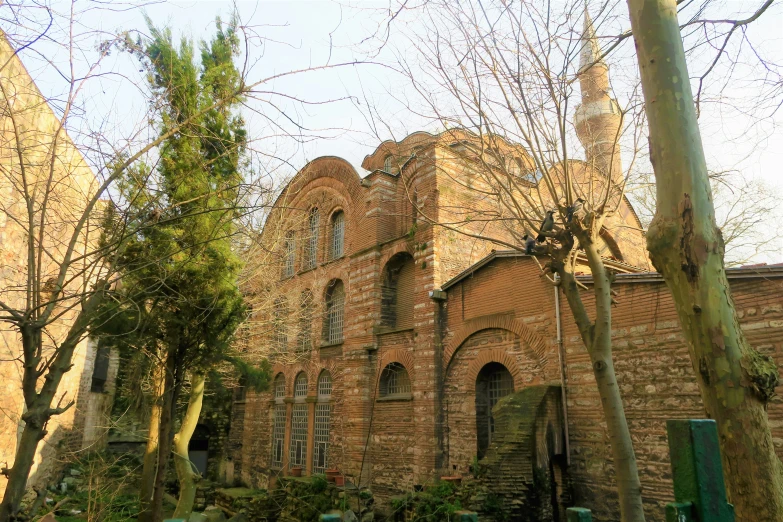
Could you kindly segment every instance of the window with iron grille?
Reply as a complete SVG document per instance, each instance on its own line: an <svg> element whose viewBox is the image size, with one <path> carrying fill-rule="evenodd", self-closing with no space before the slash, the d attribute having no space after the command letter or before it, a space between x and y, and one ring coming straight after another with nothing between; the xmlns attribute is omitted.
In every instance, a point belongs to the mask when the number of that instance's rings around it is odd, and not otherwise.
<svg viewBox="0 0 783 522"><path fill-rule="evenodd" d="M308 219L308 238L306 256L306 268L314 268L317 263L318 237L320 214L319 210L317 208L313 208L310 212Z"/></svg>
<svg viewBox="0 0 783 522"><path fill-rule="evenodd" d="M282 401L285 396L285 380L282 373L277 375L274 382L274 397L276 401Z"/></svg>
<svg viewBox="0 0 783 522"><path fill-rule="evenodd" d="M306 397L308 384L306 375L302 371L297 377L295 381L294 394L294 398L302 398Z"/></svg>
<svg viewBox="0 0 783 522"><path fill-rule="evenodd" d="M320 373L318 384L318 396L319 400L323 398L327 400L330 398L332 391L332 381L330 373L325 370Z"/></svg>
<svg viewBox="0 0 783 522"><path fill-rule="evenodd" d="M279 403L274 406L274 421L272 437L272 447L271 466L275 468L281 468L283 461L283 453L285 432L286 410L285 404Z"/></svg>
<svg viewBox="0 0 783 522"><path fill-rule="evenodd" d="M292 408L292 417L289 458L290 467L305 467L307 456L308 407L307 404L303 403L295 403Z"/></svg>
<svg viewBox="0 0 783 522"><path fill-rule="evenodd" d="M312 330L313 308L313 296L311 290L305 290L301 295L300 300L299 331L297 341L297 350L300 352L306 352L312 349Z"/></svg>
<svg viewBox="0 0 783 522"><path fill-rule="evenodd" d="M315 409L314 439L313 456L313 473L323 473L328 466L330 427L330 420L332 407L331 403L332 383L332 379L329 371L323 371L319 376L317 389L318 391L318 397Z"/></svg>
<svg viewBox="0 0 783 522"><path fill-rule="evenodd" d="M283 276L288 277L293 276L295 271L295 250L296 252L295 236L293 231L287 231L284 244L285 254Z"/></svg>
<svg viewBox="0 0 783 522"><path fill-rule="evenodd" d="M343 342L344 310L345 295L343 283L338 280L330 286L327 292L326 301L326 312L325 339L329 344Z"/></svg>
<svg viewBox="0 0 783 522"><path fill-rule="evenodd" d="M513 378L507 368L499 363L493 362L484 366L477 377L476 386L476 412L478 457L483 458L493 438L495 427L495 422L492 410L501 398L514 392Z"/></svg>
<svg viewBox="0 0 783 522"><path fill-rule="evenodd" d="M286 321L288 317L288 306L283 298L279 298L275 300L273 316L274 340L278 351L285 353L287 350L288 338Z"/></svg>
<svg viewBox="0 0 783 522"><path fill-rule="evenodd" d="M331 259L336 259L342 256L344 252L344 223L345 225L344 214L342 211L337 211L332 218L332 226Z"/></svg>
<svg viewBox="0 0 783 522"><path fill-rule="evenodd" d="M407 371L402 364L396 362L390 364L385 367L381 375L379 389L379 397L402 396L409 396L411 392L411 385L409 376Z"/></svg>

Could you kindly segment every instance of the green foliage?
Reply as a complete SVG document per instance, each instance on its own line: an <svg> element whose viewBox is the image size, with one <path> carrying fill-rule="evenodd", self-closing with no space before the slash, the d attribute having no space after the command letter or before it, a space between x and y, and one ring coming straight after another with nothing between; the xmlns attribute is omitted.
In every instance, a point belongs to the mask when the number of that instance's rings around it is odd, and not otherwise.
<svg viewBox="0 0 783 522"><path fill-rule="evenodd" d="M232 364L239 374L245 385L252 388L257 392L261 392L268 389L271 381L272 373L272 367L270 362L266 359L262 360L258 366L253 366L241 359L229 355L225 355L224 360Z"/></svg>
<svg viewBox="0 0 783 522"><path fill-rule="evenodd" d="M413 492L403 496L393 498L391 504L397 518L404 513L408 513L410 519L435 522L452 520L455 512L463 509L460 493L453 483L445 481L439 481L420 492Z"/></svg>

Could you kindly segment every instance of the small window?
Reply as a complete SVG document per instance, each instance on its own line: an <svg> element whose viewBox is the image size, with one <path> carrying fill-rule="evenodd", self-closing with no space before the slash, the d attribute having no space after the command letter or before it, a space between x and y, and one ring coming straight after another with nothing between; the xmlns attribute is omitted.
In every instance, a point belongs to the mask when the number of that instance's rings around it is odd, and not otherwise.
<svg viewBox="0 0 783 522"><path fill-rule="evenodd" d="M345 296L344 287L342 281L337 280L328 286L326 296L326 305L324 331L324 340L329 344L335 344L343 341L344 308Z"/></svg>
<svg viewBox="0 0 783 522"><path fill-rule="evenodd" d="M403 365L395 362L386 366L381 374L379 390L379 394L381 398L390 397L409 397L411 393L411 385L409 376L407 371Z"/></svg>
<svg viewBox="0 0 783 522"><path fill-rule="evenodd" d="M246 382L246 378L242 375L239 380L237 385L233 389L233 402L246 402L246 393L247 389Z"/></svg>
<svg viewBox="0 0 783 522"><path fill-rule="evenodd" d="M273 316L274 342L278 351L285 354L287 351L288 339L287 326L286 322L289 314L287 304L284 298L276 298L274 305Z"/></svg>
<svg viewBox="0 0 783 522"><path fill-rule="evenodd" d="M492 410L501 398L514 392L513 376L503 364L492 362L484 366L479 373L476 383L476 394L475 398L478 454L478 458L483 458L493 438L495 430L495 422Z"/></svg>
<svg viewBox="0 0 783 522"><path fill-rule="evenodd" d="M312 332L313 304L314 306L312 291L306 290L300 295L300 302L298 323L299 323L297 343L297 351L302 352L309 352L312 348Z"/></svg>
<svg viewBox="0 0 783 522"><path fill-rule="evenodd" d="M274 397L276 401L282 401L285 397L285 379L282 373L279 373L275 379L274 384Z"/></svg>
<svg viewBox="0 0 783 522"><path fill-rule="evenodd" d="M344 214L341 210L333 214L331 225L331 259L337 259L343 256L344 250L344 227L345 223Z"/></svg>
<svg viewBox="0 0 783 522"><path fill-rule="evenodd" d="M384 170L386 173L393 174L394 160L394 159L393 155L387 155L384 159Z"/></svg>
<svg viewBox="0 0 783 522"><path fill-rule="evenodd" d="M330 372L323 370L318 378L318 393L317 402L315 406L315 414L313 448L313 473L324 473L328 465L329 440L330 436L330 420L332 408L331 402L332 382Z"/></svg>
<svg viewBox="0 0 783 522"><path fill-rule="evenodd" d="M285 379L283 374L279 373L275 378L273 387L274 393L274 403L275 401L272 434L272 447L271 466L278 469L282 467L286 419L285 388Z"/></svg>
<svg viewBox="0 0 783 522"><path fill-rule="evenodd" d="M95 393L105 393L105 387L108 377L109 363L110 349L106 346L99 346L97 350L92 376L91 391Z"/></svg>
<svg viewBox="0 0 783 522"><path fill-rule="evenodd" d="M322 371L319 377L318 384L318 397L321 398L330 397L332 392L332 381L330 373L327 371Z"/></svg>
<svg viewBox="0 0 783 522"><path fill-rule="evenodd" d="M414 318L414 283L415 276L414 261L411 255L407 253L401 253L392 257L384 268L381 287L381 326L388 328L409 328L413 326Z"/></svg>
<svg viewBox="0 0 783 522"><path fill-rule="evenodd" d="M292 408L291 432L290 443L289 459L291 467L304 467L307 461L308 410L308 405L304 402L307 395L308 387L307 377L304 372L300 372L295 380L294 389L294 399L295 403Z"/></svg>
<svg viewBox="0 0 783 522"><path fill-rule="evenodd" d="M294 398L302 398L306 397L308 388L307 377L304 372L300 372L297 377L295 381L294 394Z"/></svg>
<svg viewBox="0 0 783 522"><path fill-rule="evenodd" d="M296 246L295 241L295 236L293 231L288 231L285 236L284 245L285 256L284 260L283 277L290 277L294 275L295 269Z"/></svg>
<svg viewBox="0 0 783 522"><path fill-rule="evenodd" d="M316 208L312 208L308 218L308 239L306 247L306 269L310 269L315 267L317 263L317 256L319 233L320 211Z"/></svg>

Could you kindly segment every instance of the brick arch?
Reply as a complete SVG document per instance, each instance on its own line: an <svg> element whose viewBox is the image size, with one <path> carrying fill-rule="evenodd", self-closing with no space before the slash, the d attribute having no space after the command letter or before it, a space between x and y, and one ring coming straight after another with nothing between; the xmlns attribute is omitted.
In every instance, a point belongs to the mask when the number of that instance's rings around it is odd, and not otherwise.
<svg viewBox="0 0 783 522"><path fill-rule="evenodd" d="M480 331L488 329L500 329L509 331L517 335L525 348L528 356L541 368L545 367L548 363L546 343L543 338L536 334L521 321L508 314L496 314L494 315L486 316L467 321L455 334L445 347L443 357L443 366L447 371L456 352L469 337Z"/></svg>
<svg viewBox="0 0 783 522"><path fill-rule="evenodd" d="M406 253L415 259L413 250L407 241L398 242L389 249L381 255L380 266L381 270L383 270L390 259L396 255L402 253Z"/></svg>
<svg viewBox="0 0 783 522"><path fill-rule="evenodd" d="M412 354L408 350L400 349L392 349L385 353L381 358L379 366L379 371L383 371L389 364L396 362L402 364L405 368L413 386L414 381L413 377L414 363Z"/></svg>
<svg viewBox="0 0 783 522"><path fill-rule="evenodd" d="M520 369L514 357L508 354L503 349L494 349L490 350L482 350L476 358L469 364L467 374L464 378L467 378L468 393L475 393L475 387L478 375L483 367L490 363L500 363L509 371L512 376L514 384L514 389L517 391L521 390L524 386Z"/></svg>

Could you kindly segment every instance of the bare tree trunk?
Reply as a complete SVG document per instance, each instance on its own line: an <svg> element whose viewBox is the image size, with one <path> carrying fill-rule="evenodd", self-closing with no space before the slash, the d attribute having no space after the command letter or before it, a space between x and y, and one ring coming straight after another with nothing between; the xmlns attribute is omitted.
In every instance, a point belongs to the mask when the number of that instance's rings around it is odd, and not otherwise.
<svg viewBox="0 0 783 522"><path fill-rule="evenodd" d="M771 360L755 351L743 335L731 296L723 261L724 246L720 231L716 225L712 197L677 16L676 0L628 0L649 124L650 154L656 177L657 210L647 236L648 248L655 268L662 273L673 296L707 412L718 424L727 489L738 520L783 520L783 478L780 461L775 453L766 411L766 404L778 381L777 367Z"/></svg>
<svg viewBox="0 0 783 522"><path fill-rule="evenodd" d="M142 510L139 516L139 522L151 522L151 511L154 483L157 469L161 418L163 397L165 385L165 370L158 362L154 367L153 373L154 389L154 396L151 408L147 443L143 460L143 466L141 479L140 498Z"/></svg>
<svg viewBox="0 0 783 522"><path fill-rule="evenodd" d="M174 353L168 352L166 358L164 381L164 387L159 434L158 463L154 479L152 501L150 509L150 522L160 522L163 518L163 504L165 492L165 480L168 468L169 458L172 448L172 430L178 392L178 385L176 375L176 357Z"/></svg>
<svg viewBox="0 0 783 522"><path fill-rule="evenodd" d="M645 520L642 499L640 482L635 454L613 365L611 341L611 282L600 255L586 234L580 234L592 276L594 288L596 314L595 322L591 323L579 293L579 289L574 276L567 263L553 261L553 265L561 279L561 286L578 327L584 344L590 356L613 453L621 516L622 522L640 522Z"/></svg>
<svg viewBox="0 0 783 522"><path fill-rule="evenodd" d="M197 474L194 470L188 454L189 444L198 423L202 407L204 392L205 378L204 374L192 374L191 379L191 386L189 402L178 433L174 437L174 456L176 469L179 480L180 490L179 497L173 517L188 520L192 511L196 493Z"/></svg>

